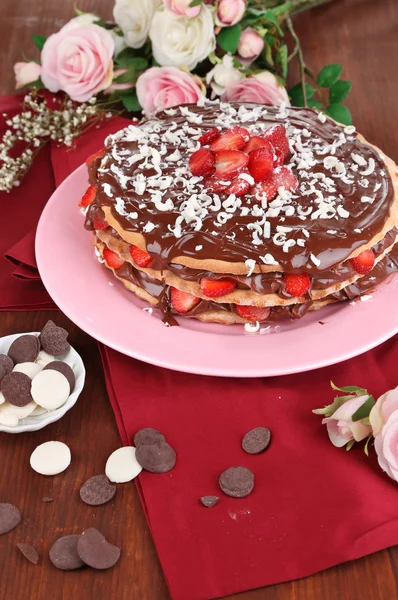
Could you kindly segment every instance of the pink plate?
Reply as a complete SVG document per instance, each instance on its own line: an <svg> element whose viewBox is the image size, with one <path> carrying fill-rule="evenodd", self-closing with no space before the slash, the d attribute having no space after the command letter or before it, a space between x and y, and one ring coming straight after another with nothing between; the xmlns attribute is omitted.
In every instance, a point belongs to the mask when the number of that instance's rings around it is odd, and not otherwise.
<svg viewBox="0 0 398 600"><path fill-rule="evenodd" d="M207 375L238 377L274 376L305 371L336 363L360 354L378 345L398 332L398 312L396 308L398 289L398 276L381 286L372 298L367 301L346 302L311 313L300 320L267 327L263 325L257 333L247 333L243 326L207 325L195 320L180 319L180 327L164 327L155 308L152 314L144 310L146 304L129 292L98 261L93 251L92 234L84 229L82 215L77 205L87 186L87 173L84 165L78 169L56 190L43 211L37 231L36 242L37 263L43 282L54 301L65 314L83 330L108 346L125 354L149 363L176 370Z"/></svg>

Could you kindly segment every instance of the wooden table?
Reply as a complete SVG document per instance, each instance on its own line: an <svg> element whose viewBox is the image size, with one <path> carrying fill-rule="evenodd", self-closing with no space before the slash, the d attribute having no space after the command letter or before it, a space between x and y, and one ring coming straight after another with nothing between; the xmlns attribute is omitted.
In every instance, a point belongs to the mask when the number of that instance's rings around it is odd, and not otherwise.
<svg viewBox="0 0 398 600"><path fill-rule="evenodd" d="M90 475L103 472L106 457L121 444L107 395L99 355L95 341L75 327L61 313L39 312L0 313L0 335L40 329L49 317L70 330L72 343L83 356L88 374L85 389L76 406L59 422L39 432L15 436L0 433L0 500L16 503L23 513L23 523L12 534L0 537L0 597L21 600L74 599L161 600L170 598L134 485L119 486L116 502L97 510L84 505L79 498L77 490ZM333 0L331 4L301 15L296 21L307 61L315 70L332 61L344 64L343 76L355 83L348 102L357 127L369 140L385 149L398 162L398 129L395 121L398 84L394 59L398 54L398 0ZM308 578L234 596L242 600L345 600L372 599L391 600L398 597L397 549L390 549L351 563L339 566ZM2 16L0 22L0 93L12 93L14 84L12 65L24 55L37 56L31 38L32 34L48 35L73 16L74 0L1 0ZM59 535L79 532L89 526L95 526L123 546L123 557L116 569L101 573L87 569L82 572L61 572L52 567L48 558L48 548ZM39 477L29 467L29 457L36 445L51 439L65 441L71 446L73 463L65 473L54 478ZM78 0L78 8L110 18L112 0ZM14 546L19 541L35 544L41 555L40 566L33 566L25 560ZM46 495L55 498L50 504L41 501Z"/></svg>

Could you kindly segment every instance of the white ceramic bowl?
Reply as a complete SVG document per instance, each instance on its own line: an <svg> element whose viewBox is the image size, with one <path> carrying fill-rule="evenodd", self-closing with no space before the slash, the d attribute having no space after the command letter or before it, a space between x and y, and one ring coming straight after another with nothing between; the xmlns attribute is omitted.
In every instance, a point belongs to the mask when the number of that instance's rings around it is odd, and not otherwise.
<svg viewBox="0 0 398 600"><path fill-rule="evenodd" d="M52 423L57 421L63 417L67 411L73 407L83 389L85 380L85 368L81 358L74 348L70 347L69 353L62 357L62 361L70 365L74 372L76 380L75 388L64 405L57 409L40 415L32 416L31 415L19 421L18 425L14 427L6 426L0 424L0 431L10 433L19 433L39 430ZM40 332L27 332L7 336L0 338L0 354L7 354L10 346L14 340L22 335L29 334L38 336ZM53 360L60 360L56 358Z"/></svg>

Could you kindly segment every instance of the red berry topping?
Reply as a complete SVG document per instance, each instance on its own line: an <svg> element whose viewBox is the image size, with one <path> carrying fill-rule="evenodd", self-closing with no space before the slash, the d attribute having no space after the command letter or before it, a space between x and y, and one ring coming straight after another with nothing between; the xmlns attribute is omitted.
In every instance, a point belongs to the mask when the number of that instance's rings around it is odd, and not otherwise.
<svg viewBox="0 0 398 600"><path fill-rule="evenodd" d="M249 160L248 167L250 173L256 181L261 181L265 179L271 172L273 167L273 149L270 143L268 146L264 146L252 151L249 156Z"/></svg>
<svg viewBox="0 0 398 600"><path fill-rule="evenodd" d="M249 191L250 187L250 183L244 179L237 177L232 182L225 190L225 194L233 194L237 197L240 197L244 195Z"/></svg>
<svg viewBox="0 0 398 600"><path fill-rule="evenodd" d="M201 145L201 146L205 146L211 144L220 137L221 133L219 129L217 128L212 128L204 133L198 140Z"/></svg>
<svg viewBox="0 0 398 600"><path fill-rule="evenodd" d="M272 181L278 190L279 187L284 187L285 190L294 192L298 188L298 183L297 179L289 167L286 166L276 167L271 176Z"/></svg>
<svg viewBox="0 0 398 600"><path fill-rule="evenodd" d="M172 306L176 312L184 314L188 312L196 305L200 302L200 298L197 297L192 294L176 289L178 288L171 287L170 293L170 297Z"/></svg>
<svg viewBox="0 0 398 600"><path fill-rule="evenodd" d="M264 199L270 201L275 197L277 193L277 189L272 179L272 175L264 180L258 183L251 188L251 192L256 198L256 199L260 201Z"/></svg>
<svg viewBox="0 0 398 600"><path fill-rule="evenodd" d="M264 136L271 143L274 148L279 150L283 153L284 159L288 156L290 149L285 127L279 124L269 128L265 133Z"/></svg>
<svg viewBox="0 0 398 600"><path fill-rule="evenodd" d="M261 147L267 147L269 146L269 142L263 138L259 136L254 136L249 139L249 140L244 149L245 152L248 153Z"/></svg>
<svg viewBox="0 0 398 600"><path fill-rule="evenodd" d="M113 269L117 269L121 267L124 263L123 259L120 258L116 253L111 250L107 248L106 247L103 251L103 258L104 258L107 265Z"/></svg>
<svg viewBox="0 0 398 600"><path fill-rule="evenodd" d="M215 175L220 179L232 179L236 176L248 165L249 157L246 153L235 150L224 150L217 153L215 159L216 160L215 164L216 170Z"/></svg>
<svg viewBox="0 0 398 600"><path fill-rule="evenodd" d="M243 305L236 305L236 310L239 315L243 318L251 322L261 321L265 321L269 317L270 311L270 307L259 307Z"/></svg>
<svg viewBox="0 0 398 600"><path fill-rule="evenodd" d="M218 279L202 278L200 282L200 286L202 291L207 297L214 298L223 296L230 293L234 290L236 286L235 282L227 279Z"/></svg>
<svg viewBox="0 0 398 600"><path fill-rule="evenodd" d="M96 195L96 189L95 185L90 185L92 186L89 186L81 199L79 203L79 206L84 207L86 207L95 199Z"/></svg>
<svg viewBox="0 0 398 600"><path fill-rule="evenodd" d="M373 268L375 263L375 255L373 249L367 249L354 258L350 259L351 264L357 273L364 275L368 274Z"/></svg>
<svg viewBox="0 0 398 600"><path fill-rule="evenodd" d="M148 266L152 261L152 257L145 251L134 245L131 245L129 249L130 253L131 256L134 262L139 266L144 268Z"/></svg>
<svg viewBox="0 0 398 600"><path fill-rule="evenodd" d="M278 148L274 148L274 162L273 164L274 168L278 166L282 166L284 164L285 156L282 150Z"/></svg>
<svg viewBox="0 0 398 600"><path fill-rule="evenodd" d="M292 296L296 297L300 297L305 295L308 290L310 289L311 283L310 277L306 274L285 274L283 277L286 292Z"/></svg>
<svg viewBox="0 0 398 600"><path fill-rule="evenodd" d="M250 133L246 128L239 126L233 126L231 129L227 130L226 134L227 133L231 132L237 134L235 133L242 135L245 139L246 142L250 137Z"/></svg>
<svg viewBox="0 0 398 600"><path fill-rule="evenodd" d="M108 224L105 219L97 215L96 215L94 219L93 220L93 226L96 231L108 229Z"/></svg>
<svg viewBox="0 0 398 600"><path fill-rule="evenodd" d="M203 183L205 187L204 191L207 191L211 193L215 194L224 193L227 188L229 186L224 184L228 183L213 176L203 181Z"/></svg>
<svg viewBox="0 0 398 600"><path fill-rule="evenodd" d="M101 157L103 154L105 149L103 148L89 156L86 160L86 165L88 166L97 158Z"/></svg>
<svg viewBox="0 0 398 600"><path fill-rule="evenodd" d="M228 150L242 150L246 143L245 138L241 133L231 130L227 130L224 134L211 144L210 148L213 152L217 153L221 151Z"/></svg>
<svg viewBox="0 0 398 600"><path fill-rule="evenodd" d="M210 150L202 148L192 154L189 160L189 165L192 175L197 176L210 177L214 172L214 166L215 160L214 156Z"/></svg>

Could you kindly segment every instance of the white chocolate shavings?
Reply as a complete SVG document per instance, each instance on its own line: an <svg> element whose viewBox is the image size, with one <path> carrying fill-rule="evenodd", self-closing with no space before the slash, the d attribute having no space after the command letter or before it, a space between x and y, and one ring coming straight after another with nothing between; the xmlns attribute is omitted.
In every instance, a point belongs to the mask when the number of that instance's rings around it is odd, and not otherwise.
<svg viewBox="0 0 398 600"><path fill-rule="evenodd" d="M365 295L367 294L360 296L360 300L363 302L365 302L373 298L373 296L371 295Z"/></svg>
<svg viewBox="0 0 398 600"><path fill-rule="evenodd" d="M248 267L248 271L247 275L250 276L253 274L256 265L256 261L251 259L247 259L244 264Z"/></svg>
<svg viewBox="0 0 398 600"><path fill-rule="evenodd" d="M198 245L195 247L195 251L199 252L200 251L204 248L203 247L202 245Z"/></svg>
<svg viewBox="0 0 398 600"><path fill-rule="evenodd" d="M362 196L361 198L361 202L364 203L368 203L372 204L374 202L374 198L367 196Z"/></svg>
<svg viewBox="0 0 398 600"><path fill-rule="evenodd" d="M244 327L246 332L251 333L256 333L260 328L260 324L257 320L255 323L245 323Z"/></svg>
<svg viewBox="0 0 398 600"><path fill-rule="evenodd" d="M143 230L145 233L149 233L153 231L155 228L156 227L155 224L149 221L144 225Z"/></svg>
<svg viewBox="0 0 398 600"><path fill-rule="evenodd" d="M327 119L327 118L321 111L318 115L318 119L321 123L325 123Z"/></svg>
<svg viewBox="0 0 398 600"><path fill-rule="evenodd" d="M315 266L319 266L321 262L312 252L310 255L310 259L313 263Z"/></svg>

